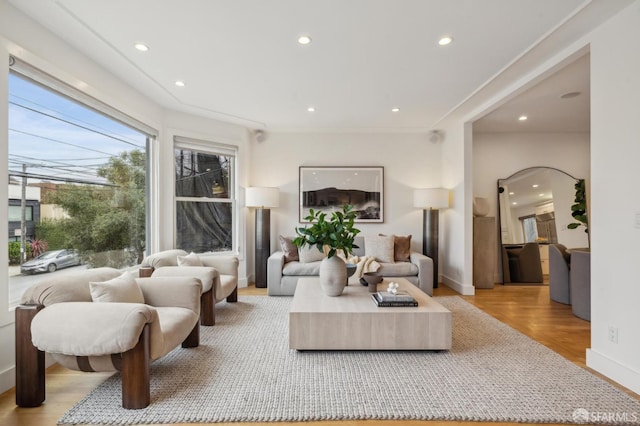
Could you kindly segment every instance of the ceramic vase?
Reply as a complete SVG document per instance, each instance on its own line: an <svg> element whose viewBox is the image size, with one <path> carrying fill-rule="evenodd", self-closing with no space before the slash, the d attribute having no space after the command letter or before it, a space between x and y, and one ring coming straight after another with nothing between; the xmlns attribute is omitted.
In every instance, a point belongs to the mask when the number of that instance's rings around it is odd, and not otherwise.
<svg viewBox="0 0 640 426"><path fill-rule="evenodd" d="M341 295L345 287L347 280L347 270L346 265L342 259L336 255L330 258L325 258L321 261L319 275L319 279L321 287L326 295L332 297Z"/></svg>

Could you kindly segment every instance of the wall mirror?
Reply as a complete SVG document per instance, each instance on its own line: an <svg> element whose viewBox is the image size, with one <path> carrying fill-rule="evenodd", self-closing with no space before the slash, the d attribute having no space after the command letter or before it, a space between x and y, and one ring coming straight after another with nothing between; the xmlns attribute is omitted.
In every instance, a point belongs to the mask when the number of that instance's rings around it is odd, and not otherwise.
<svg viewBox="0 0 640 426"><path fill-rule="evenodd" d="M543 283L545 275L548 275L548 244L563 243L567 248L578 247L586 247L589 240L583 228L567 229L568 224L575 222L571 214L571 205L574 204L576 178L563 171L548 167L532 167L517 172L507 178L498 180L499 227L502 255L503 282Z"/></svg>

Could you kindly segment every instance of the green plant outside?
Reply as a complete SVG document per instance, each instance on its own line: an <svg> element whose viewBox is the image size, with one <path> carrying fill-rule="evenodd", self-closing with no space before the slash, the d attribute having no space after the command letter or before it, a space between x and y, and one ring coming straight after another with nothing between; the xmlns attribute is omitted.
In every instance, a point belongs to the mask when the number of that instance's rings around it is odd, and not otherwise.
<svg viewBox="0 0 640 426"><path fill-rule="evenodd" d="M329 246L329 251L326 257L331 258L336 254L338 250L342 250L345 256L349 256L357 246L354 243L355 236L361 231L354 226L356 215L351 205L344 205L341 211L336 211L332 212L330 217L327 221L327 214L321 211L310 209L309 214L304 219L312 223L310 226L300 227L296 228L297 237L292 242L298 247L303 247L304 245L315 246L319 251L323 251L323 246Z"/></svg>
<svg viewBox="0 0 640 426"><path fill-rule="evenodd" d="M574 203L571 207L571 215L577 222L570 223L567 227L570 229L575 229L581 226L585 226L585 232L588 233L588 228L587 205L586 194L585 179L579 179L574 186L575 190L576 190L575 195Z"/></svg>
<svg viewBox="0 0 640 426"><path fill-rule="evenodd" d="M15 242L9 242L8 252L9 258L9 264L13 265L20 264L20 242L13 241ZM27 254L27 258L31 258L31 248L29 244L27 244L26 247Z"/></svg>

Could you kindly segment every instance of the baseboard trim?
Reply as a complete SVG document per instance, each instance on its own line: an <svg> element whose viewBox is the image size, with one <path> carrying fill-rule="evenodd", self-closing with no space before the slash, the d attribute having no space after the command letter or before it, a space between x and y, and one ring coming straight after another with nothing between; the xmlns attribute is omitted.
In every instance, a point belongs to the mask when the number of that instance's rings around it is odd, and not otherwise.
<svg viewBox="0 0 640 426"><path fill-rule="evenodd" d="M461 294L462 295L475 295L475 287L472 285L466 285L443 275L441 280L443 284Z"/></svg>
<svg viewBox="0 0 640 426"><path fill-rule="evenodd" d="M15 367L11 367L1 372L0 373L0 394L5 392L16 386L15 385Z"/></svg>
<svg viewBox="0 0 640 426"><path fill-rule="evenodd" d="M586 362L587 366L636 393L640 394L640 372L634 370L593 349L587 349L586 354Z"/></svg>

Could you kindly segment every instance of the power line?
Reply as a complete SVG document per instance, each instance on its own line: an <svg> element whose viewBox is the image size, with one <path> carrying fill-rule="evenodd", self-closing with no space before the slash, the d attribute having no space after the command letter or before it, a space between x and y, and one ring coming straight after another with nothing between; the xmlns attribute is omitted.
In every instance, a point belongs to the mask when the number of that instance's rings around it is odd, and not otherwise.
<svg viewBox="0 0 640 426"><path fill-rule="evenodd" d="M11 131L22 134L38 138L47 140L65 145L71 146L89 151L96 152L102 154L109 155L113 154L78 145L54 139L39 135L11 128L8 129Z"/></svg>
<svg viewBox="0 0 640 426"><path fill-rule="evenodd" d="M83 126L61 118L55 116L24 105L19 104L15 102L10 101L9 104L37 113L68 124L104 136L138 148L140 148L140 146L120 138L90 128L86 126Z"/></svg>
<svg viewBox="0 0 640 426"><path fill-rule="evenodd" d="M100 130L109 131L109 130L97 125L80 119L76 117L71 115L42 104L40 104L30 99L19 96L15 94L10 94L10 97L17 98L42 108L47 111L51 111L60 115L63 116L69 117L80 123L92 126ZM109 120L114 120L107 115L100 112L94 112L97 114ZM110 130L115 134L124 138L126 138L132 141L136 140L119 133L114 132ZM140 133L140 132L124 124L122 125L130 129L135 132ZM75 103L84 108L86 107L83 104L79 103ZM14 103L17 106L21 106L21 105ZM85 109L90 110L89 107Z"/></svg>

